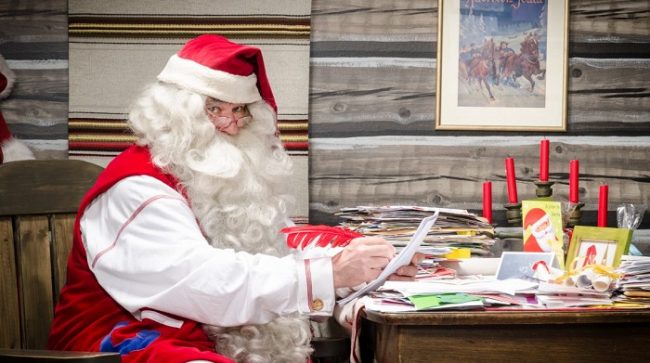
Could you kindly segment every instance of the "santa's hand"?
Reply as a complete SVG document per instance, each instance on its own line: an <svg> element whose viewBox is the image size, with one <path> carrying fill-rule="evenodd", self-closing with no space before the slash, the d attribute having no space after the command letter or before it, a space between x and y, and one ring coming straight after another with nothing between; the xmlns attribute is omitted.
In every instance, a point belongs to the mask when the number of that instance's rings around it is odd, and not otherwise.
<svg viewBox="0 0 650 363"><path fill-rule="evenodd" d="M356 286L364 282L371 281L378 277L382 270L389 262L393 257L395 253L395 248L388 242L382 238L376 237L361 237L353 239L341 252L332 257L332 265L335 288Z"/></svg>
<svg viewBox="0 0 650 363"><path fill-rule="evenodd" d="M399 267L396 272L392 274L388 277L388 280L399 281L412 281L416 275L418 270L418 266L424 259L425 255L421 253L415 253L412 259L410 264Z"/></svg>

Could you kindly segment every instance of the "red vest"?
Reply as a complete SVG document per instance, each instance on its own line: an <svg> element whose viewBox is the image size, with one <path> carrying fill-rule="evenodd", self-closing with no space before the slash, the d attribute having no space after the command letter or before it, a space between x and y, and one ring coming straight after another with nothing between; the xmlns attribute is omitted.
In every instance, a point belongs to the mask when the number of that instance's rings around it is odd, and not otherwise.
<svg viewBox="0 0 650 363"><path fill-rule="evenodd" d="M145 348L132 352L122 352L122 360L142 362L148 361L183 362L194 359L201 359L219 362L230 362L230 360L214 353L214 343L207 338L197 322L186 320L181 328L171 328L146 319L141 322L137 320L108 295L106 291L100 286L88 265L80 231L80 220L87 206L97 197L119 181L129 176L146 175L154 177L177 190L178 181L172 176L163 172L152 163L149 150L143 147L131 146L111 162L98 178L95 184L84 197L80 205L74 227L74 237L72 249L67 264L67 279L56 308L48 342L49 350L98 351L102 342L110 333L115 345L118 333L111 333L118 323L128 323L119 329L122 335L127 334L137 335L143 329L154 330L161 335Z"/></svg>

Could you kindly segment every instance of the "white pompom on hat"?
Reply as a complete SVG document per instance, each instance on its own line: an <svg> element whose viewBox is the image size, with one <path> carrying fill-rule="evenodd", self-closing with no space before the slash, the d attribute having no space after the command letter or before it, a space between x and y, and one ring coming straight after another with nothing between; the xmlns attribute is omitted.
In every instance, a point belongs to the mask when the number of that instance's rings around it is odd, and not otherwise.
<svg viewBox="0 0 650 363"><path fill-rule="evenodd" d="M174 84L182 88L227 102L248 104L263 100L277 113L277 107L266 73L261 50L252 46L238 44L218 35L206 34L188 41L181 50L170 58L158 77L160 81Z"/></svg>

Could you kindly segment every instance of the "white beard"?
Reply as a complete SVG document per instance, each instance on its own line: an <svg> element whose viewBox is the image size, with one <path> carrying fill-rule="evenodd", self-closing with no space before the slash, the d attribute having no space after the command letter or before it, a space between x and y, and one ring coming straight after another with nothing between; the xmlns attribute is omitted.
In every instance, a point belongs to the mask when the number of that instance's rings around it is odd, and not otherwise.
<svg viewBox="0 0 650 363"><path fill-rule="evenodd" d="M275 136L275 116L269 106L262 102L248 106L254 120L235 137L217 132L203 112L197 112L192 119L179 121L180 125L163 125L149 137L146 129L140 132L140 143L149 144L154 163L176 176L187 193L192 207L209 242L216 248L232 248L238 251L284 256L290 252L279 230L287 223L287 196L279 193L279 186L290 181L292 168L290 159ZM203 325L208 336L215 341L217 352L240 362L254 363L271 362L306 362L311 352L309 323L307 319L297 315L280 317L266 324L225 327ZM138 122L132 122L138 135ZM131 114L137 120L139 114ZM163 138L160 133L168 133ZM176 138L173 133L181 135Z"/></svg>

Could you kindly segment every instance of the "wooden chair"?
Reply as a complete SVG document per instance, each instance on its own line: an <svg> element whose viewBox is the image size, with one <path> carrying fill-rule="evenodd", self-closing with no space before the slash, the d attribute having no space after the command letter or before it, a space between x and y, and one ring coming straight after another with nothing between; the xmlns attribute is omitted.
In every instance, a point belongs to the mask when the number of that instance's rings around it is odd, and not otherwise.
<svg viewBox="0 0 650 363"><path fill-rule="evenodd" d="M102 168L94 164L77 160L30 160L11 162L0 165L0 297L0 320L2 324L0 338L0 360L4 362L71 360L77 362L119 362L119 356L112 354L56 352L38 351L45 349L55 306L59 292L65 281L66 262L72 243L72 234L76 211L83 195L91 187Z"/></svg>

